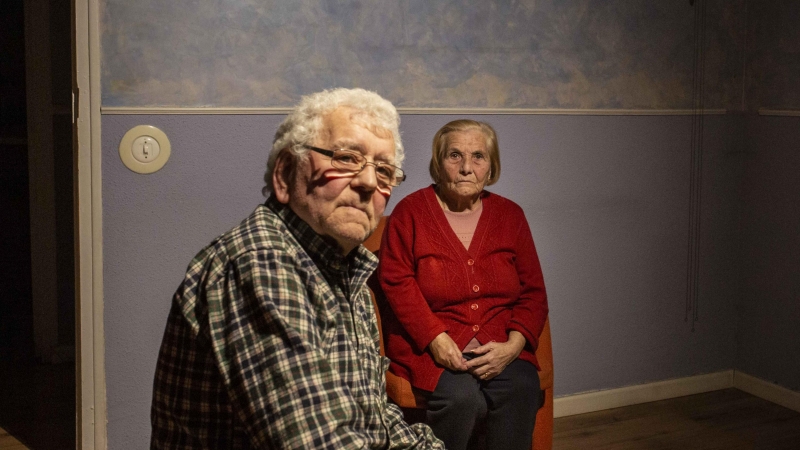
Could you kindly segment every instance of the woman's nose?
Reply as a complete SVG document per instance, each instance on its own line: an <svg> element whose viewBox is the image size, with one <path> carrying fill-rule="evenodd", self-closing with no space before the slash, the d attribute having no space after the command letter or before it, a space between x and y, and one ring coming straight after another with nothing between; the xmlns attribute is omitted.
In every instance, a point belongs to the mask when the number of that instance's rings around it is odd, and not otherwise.
<svg viewBox="0 0 800 450"><path fill-rule="evenodd" d="M470 156L466 156L462 158L461 171L463 173L471 173L471 166L472 162Z"/></svg>

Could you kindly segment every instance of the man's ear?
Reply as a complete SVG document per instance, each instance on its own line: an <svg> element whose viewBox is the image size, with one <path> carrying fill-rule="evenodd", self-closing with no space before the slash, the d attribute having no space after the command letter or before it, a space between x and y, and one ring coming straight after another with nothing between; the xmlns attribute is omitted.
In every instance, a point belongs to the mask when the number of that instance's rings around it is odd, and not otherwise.
<svg viewBox="0 0 800 450"><path fill-rule="evenodd" d="M295 171L297 164L297 159L288 149L284 149L279 154L276 159L275 165L272 176L273 192L276 198L280 203L289 204L291 190L295 180Z"/></svg>

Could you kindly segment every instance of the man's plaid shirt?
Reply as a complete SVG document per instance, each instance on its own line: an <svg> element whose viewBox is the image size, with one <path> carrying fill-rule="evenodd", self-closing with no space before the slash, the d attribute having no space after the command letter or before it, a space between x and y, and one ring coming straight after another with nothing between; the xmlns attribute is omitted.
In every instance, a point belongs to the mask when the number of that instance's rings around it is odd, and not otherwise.
<svg viewBox="0 0 800 450"><path fill-rule="evenodd" d="M151 448L232 448L319 449L404 448L441 449L443 445L424 424L406 425L398 408L387 401L384 375L389 360L379 355L376 318L365 282L376 266L376 258L361 246L344 258L338 247L324 240L288 208L271 198L238 226L215 240L191 261L184 280L174 296L157 364L152 407Z"/></svg>

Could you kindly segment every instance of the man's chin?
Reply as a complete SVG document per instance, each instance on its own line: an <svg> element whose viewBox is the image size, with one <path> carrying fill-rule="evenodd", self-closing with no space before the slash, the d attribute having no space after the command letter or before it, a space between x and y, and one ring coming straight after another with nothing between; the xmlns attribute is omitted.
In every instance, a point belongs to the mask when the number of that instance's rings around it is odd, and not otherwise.
<svg viewBox="0 0 800 450"><path fill-rule="evenodd" d="M365 223L349 223L344 226L338 226L331 230L329 234L332 237L343 247L347 250L354 248L361 244L371 235L374 230L375 229Z"/></svg>
<svg viewBox="0 0 800 450"><path fill-rule="evenodd" d="M348 207L343 210L338 210L330 217L332 226L346 230L354 228L363 230L369 233L378 225L376 220L374 225L372 216L365 211L356 208Z"/></svg>

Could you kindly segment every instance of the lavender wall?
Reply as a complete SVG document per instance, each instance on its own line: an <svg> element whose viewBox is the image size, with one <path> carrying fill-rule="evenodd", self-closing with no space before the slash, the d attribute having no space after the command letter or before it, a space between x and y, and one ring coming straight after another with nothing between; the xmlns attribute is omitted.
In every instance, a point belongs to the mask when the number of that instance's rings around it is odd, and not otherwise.
<svg viewBox="0 0 800 450"><path fill-rule="evenodd" d="M495 124L500 137L503 167L502 179L491 190L515 200L524 208L538 246L550 299L556 373L556 396L730 369L735 363L733 298L737 295L734 252L735 194L740 158L728 141L725 116L707 117L704 229L700 320L694 333L684 319L688 226L690 117L494 116L476 116ZM149 435L149 405L156 357L172 294L193 254L205 244L244 218L261 200L261 177L269 140L281 116L103 116L104 276L109 435L110 448L144 448ZM127 129L137 124L152 124L164 130L172 142L172 157L163 170L151 175L136 175L123 166L117 154L117 144ZM454 116L403 116L402 130L408 154L409 181L396 191L392 202L430 183L427 173L430 140L435 130Z"/></svg>
<svg viewBox="0 0 800 450"><path fill-rule="evenodd" d="M744 139L745 156L741 198L741 247L742 293L738 296L737 319L737 369L800 392L800 268L800 176L800 73L800 2L748 2L747 65L747 102L752 111L760 108L794 110L795 117L749 116L738 120Z"/></svg>
<svg viewBox="0 0 800 450"><path fill-rule="evenodd" d="M746 120L748 141L743 182L742 211L742 256L743 291L739 298L737 330L737 367L747 373L800 392L800 290L800 165L800 117L757 117Z"/></svg>

